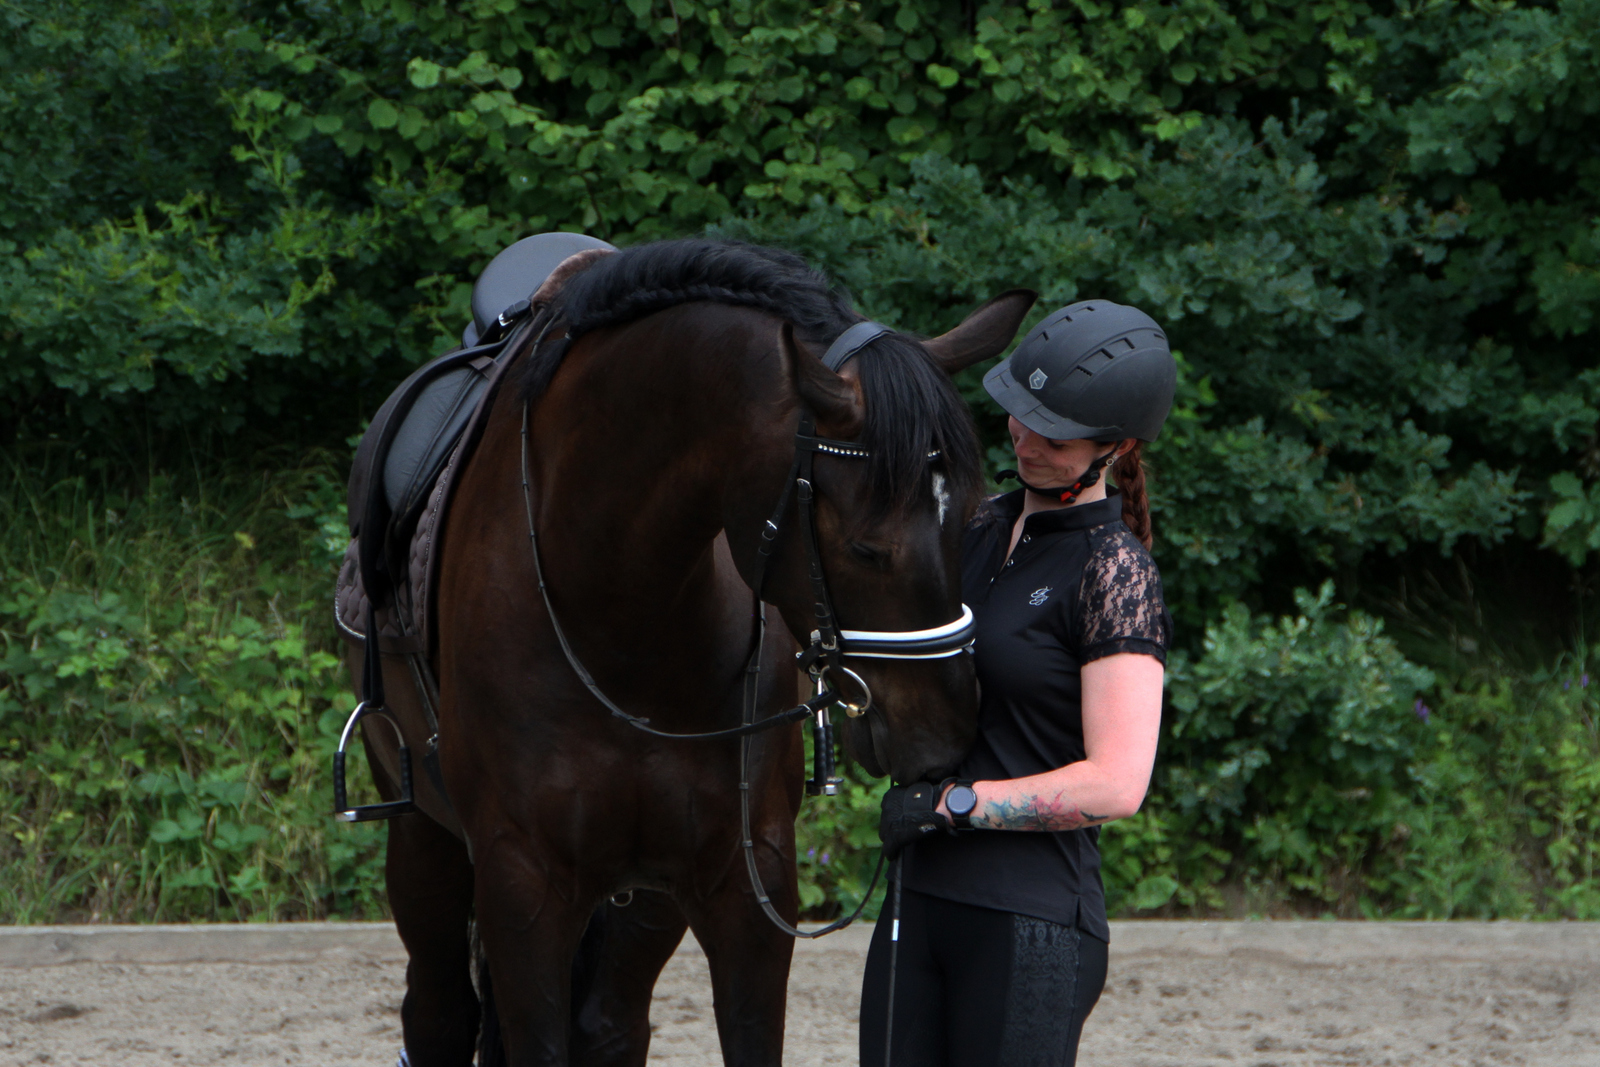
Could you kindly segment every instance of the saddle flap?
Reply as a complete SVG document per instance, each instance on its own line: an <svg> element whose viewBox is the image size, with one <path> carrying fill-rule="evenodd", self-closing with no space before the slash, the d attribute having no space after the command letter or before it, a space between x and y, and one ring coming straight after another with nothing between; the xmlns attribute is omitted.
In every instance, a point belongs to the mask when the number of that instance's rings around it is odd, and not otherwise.
<svg viewBox="0 0 1600 1067"><path fill-rule="evenodd" d="M383 488L391 514L403 525L413 510L422 504L455 444L464 430L487 386L488 378L476 367L468 363L442 374L428 382L417 395L393 439L383 467Z"/></svg>

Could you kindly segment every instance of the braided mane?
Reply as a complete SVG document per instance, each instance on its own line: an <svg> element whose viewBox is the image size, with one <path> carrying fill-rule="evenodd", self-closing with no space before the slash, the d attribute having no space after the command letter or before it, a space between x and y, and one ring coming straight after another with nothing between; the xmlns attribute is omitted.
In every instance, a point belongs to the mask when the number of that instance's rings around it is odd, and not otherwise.
<svg viewBox="0 0 1600 1067"><path fill-rule="evenodd" d="M566 323L569 342L597 329L629 323L684 303L705 302L760 310L793 323L798 337L814 347L826 347L843 331L863 318L827 278L790 252L738 242L686 239L643 244L606 256L566 283L553 310ZM940 452L940 468L957 492L975 493L980 483L978 446L969 411L952 383L915 338L898 332L874 340L856 359L867 407L860 442L869 452L867 488L876 513L901 508L926 488L930 470L929 452ZM536 398L548 386L568 345L544 345L523 368L522 386L525 397Z"/></svg>

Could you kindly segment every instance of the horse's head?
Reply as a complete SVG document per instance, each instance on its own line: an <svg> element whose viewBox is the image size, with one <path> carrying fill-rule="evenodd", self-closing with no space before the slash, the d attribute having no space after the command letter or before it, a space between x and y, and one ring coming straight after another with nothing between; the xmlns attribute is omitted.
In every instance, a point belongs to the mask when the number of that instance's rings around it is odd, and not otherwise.
<svg viewBox="0 0 1600 1067"><path fill-rule="evenodd" d="M787 324L780 344L798 403L797 424L815 423L816 448L797 447L801 476L775 542L764 580L763 598L775 604L829 686L866 713L848 718L843 733L851 752L869 772L903 781L942 776L952 770L974 740L978 705L977 684L965 633L951 633L965 616L961 590L961 550L965 527L982 496L979 448L970 413L949 377L956 371L999 354L1009 344L1036 295L1015 290L986 303L950 333L923 342L892 332L873 341L836 372L823 363L823 347L800 340ZM830 609L843 648L827 649L828 626L818 622L819 603ZM820 564L822 589L811 572Z"/></svg>

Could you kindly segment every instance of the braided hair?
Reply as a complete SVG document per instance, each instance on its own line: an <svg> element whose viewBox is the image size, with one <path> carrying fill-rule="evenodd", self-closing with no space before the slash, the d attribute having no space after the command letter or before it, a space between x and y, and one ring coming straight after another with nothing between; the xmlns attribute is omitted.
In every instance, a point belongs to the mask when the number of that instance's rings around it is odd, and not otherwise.
<svg viewBox="0 0 1600 1067"><path fill-rule="evenodd" d="M1151 549L1153 542L1152 525L1146 487L1146 469L1142 459L1143 442L1135 441L1130 449L1117 459L1112 468L1112 477L1121 492L1123 521L1146 548Z"/></svg>

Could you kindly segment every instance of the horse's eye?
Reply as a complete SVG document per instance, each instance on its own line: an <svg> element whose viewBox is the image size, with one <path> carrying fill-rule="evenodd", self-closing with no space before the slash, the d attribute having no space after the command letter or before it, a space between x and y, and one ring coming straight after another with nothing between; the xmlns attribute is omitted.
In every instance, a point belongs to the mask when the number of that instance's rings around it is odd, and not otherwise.
<svg viewBox="0 0 1600 1067"><path fill-rule="evenodd" d="M874 567L886 567L890 560L890 553L885 549L858 541L850 541L847 546L851 554L861 562Z"/></svg>

